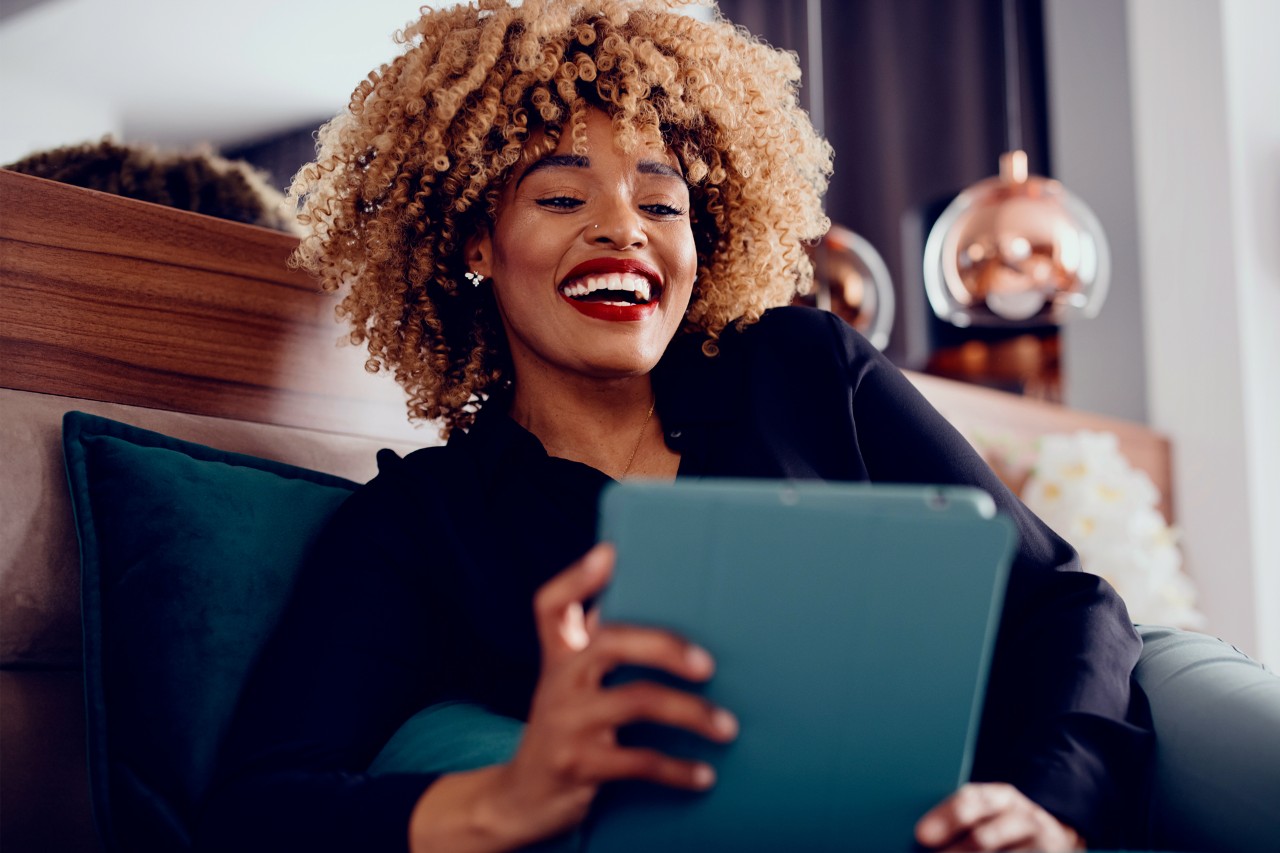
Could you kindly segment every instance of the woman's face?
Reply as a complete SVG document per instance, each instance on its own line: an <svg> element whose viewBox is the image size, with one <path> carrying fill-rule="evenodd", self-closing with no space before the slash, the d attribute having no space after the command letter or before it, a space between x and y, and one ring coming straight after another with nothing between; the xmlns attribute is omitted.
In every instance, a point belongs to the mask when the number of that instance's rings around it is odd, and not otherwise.
<svg viewBox="0 0 1280 853"><path fill-rule="evenodd" d="M616 379L645 374L657 363L680 325L690 301L697 263L689 212L690 196L675 156L661 147L640 145L628 154L615 147L610 117L593 109L586 119L586 156L574 155L568 133L550 155L514 170L503 191L492 230L468 241L467 256L471 269L491 279L518 378L539 371L566 378Z"/></svg>

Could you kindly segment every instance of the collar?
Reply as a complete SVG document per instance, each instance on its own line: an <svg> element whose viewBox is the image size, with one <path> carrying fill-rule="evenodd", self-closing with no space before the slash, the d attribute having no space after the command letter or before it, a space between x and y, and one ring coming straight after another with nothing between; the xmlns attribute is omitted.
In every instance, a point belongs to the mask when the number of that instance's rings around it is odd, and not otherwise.
<svg viewBox="0 0 1280 853"><path fill-rule="evenodd" d="M540 440L509 417L506 399L496 397L487 401L481 407L471 428L465 433L457 433L448 441L452 447L456 443L472 457L480 481L488 487L502 470L514 470L518 467L545 461L548 455Z"/></svg>

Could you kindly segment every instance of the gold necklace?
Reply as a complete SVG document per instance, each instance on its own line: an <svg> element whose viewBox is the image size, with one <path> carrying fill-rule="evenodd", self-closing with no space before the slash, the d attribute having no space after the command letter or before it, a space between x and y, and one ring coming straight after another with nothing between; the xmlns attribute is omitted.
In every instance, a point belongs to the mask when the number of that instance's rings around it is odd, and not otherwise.
<svg viewBox="0 0 1280 853"><path fill-rule="evenodd" d="M619 479L625 479L630 471L647 430L648 425L652 418L656 405L656 396L652 399L651 404L637 439L631 451L630 455Z"/></svg>

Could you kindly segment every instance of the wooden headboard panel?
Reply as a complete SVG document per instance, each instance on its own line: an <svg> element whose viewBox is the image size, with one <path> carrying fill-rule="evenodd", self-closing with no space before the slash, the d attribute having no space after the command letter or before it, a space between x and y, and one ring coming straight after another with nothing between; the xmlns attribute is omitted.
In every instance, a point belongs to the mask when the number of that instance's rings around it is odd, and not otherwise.
<svg viewBox="0 0 1280 853"><path fill-rule="evenodd" d="M333 319L334 298L319 292L312 280L284 266L296 240L288 235L0 171L0 387L422 443L434 433L407 425L402 393L387 376L372 377L363 370L363 354L355 348L335 345L342 331ZM1171 519L1169 441L1146 427L938 378L908 374L927 398L966 435L1005 447L1031 447L1040 434L1088 429L1114 432L1130 462L1147 472L1165 497L1164 512ZM1026 473L1015 454L991 460L1014 486Z"/></svg>
<svg viewBox="0 0 1280 853"><path fill-rule="evenodd" d="M1120 449L1133 466L1147 473L1161 494L1161 510L1168 521L1173 522L1171 447L1167 437L1141 424L1074 410L1063 406L927 375L908 372L907 376L941 413L975 444L1005 481L1016 491L1029 473L1028 463L1039 436L1055 433L1071 433L1082 430L1110 432L1117 436Z"/></svg>
<svg viewBox="0 0 1280 853"><path fill-rule="evenodd" d="M320 291L312 280L285 267L296 238L280 233L0 170L0 387L242 420L425 443L434 441L434 429L414 429L407 423L402 393L389 377L367 375L361 349L337 344L342 332L334 317L335 298Z"/></svg>

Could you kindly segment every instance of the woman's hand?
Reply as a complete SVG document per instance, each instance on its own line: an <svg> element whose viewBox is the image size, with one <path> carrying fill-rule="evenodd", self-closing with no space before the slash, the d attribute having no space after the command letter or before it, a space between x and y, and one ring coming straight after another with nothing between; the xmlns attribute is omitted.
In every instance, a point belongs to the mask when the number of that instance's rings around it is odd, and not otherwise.
<svg viewBox="0 0 1280 853"><path fill-rule="evenodd" d="M625 626L602 626L584 611L583 602L605 588L616 557L611 546L599 545L539 589L534 604L543 665L524 735L514 758L507 765L443 777L430 787L416 808L409 828L413 849L510 850L571 828L584 818L601 784L611 780L638 779L690 790L704 790L715 782L711 767L649 750L619 746L615 733L621 725L643 720L682 728L722 743L734 739L738 729L734 717L692 694L642 680L606 690L602 685L604 675L624 663L663 670L689 681L706 681L715 667L707 652L665 631ZM458 843L445 848L431 845L447 837Z"/></svg>
<svg viewBox="0 0 1280 853"><path fill-rule="evenodd" d="M1055 853L1085 849L1084 841L1074 829L1062 823L1011 785L1000 783L971 783L963 786L954 794L926 814L916 825L916 840L926 847L962 851L1031 850Z"/></svg>

